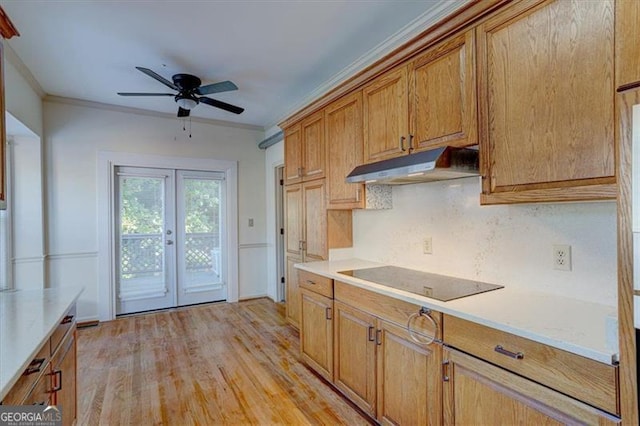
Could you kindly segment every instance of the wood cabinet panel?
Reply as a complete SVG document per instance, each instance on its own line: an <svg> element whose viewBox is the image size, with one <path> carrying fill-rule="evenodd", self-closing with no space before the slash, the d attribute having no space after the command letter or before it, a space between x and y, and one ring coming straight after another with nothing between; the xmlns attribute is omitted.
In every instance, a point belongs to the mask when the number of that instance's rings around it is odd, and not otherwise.
<svg viewBox="0 0 640 426"><path fill-rule="evenodd" d="M303 288L301 290L301 325L300 332L301 352L303 360L322 376L329 381L333 381L333 300Z"/></svg>
<svg viewBox="0 0 640 426"><path fill-rule="evenodd" d="M620 424L619 419L536 383L480 360L454 350L446 349L445 357L447 381L445 381L444 398L445 425L497 424L512 425L557 425L574 424L607 425Z"/></svg>
<svg viewBox="0 0 640 426"><path fill-rule="evenodd" d="M325 205L325 187L324 180L318 180L314 181L303 183L304 217L303 239L304 243L305 259L325 260L327 256L327 215Z"/></svg>
<svg viewBox="0 0 640 426"><path fill-rule="evenodd" d="M302 134L300 124L296 124L284 130L284 152L285 158L284 181L285 185L287 185L300 182L302 180L303 166L303 155Z"/></svg>
<svg viewBox="0 0 640 426"><path fill-rule="evenodd" d="M381 334L378 339L377 368L377 382L378 390L377 419L381 424L396 425L442 425L442 401L441 378L442 347L436 344L426 346L417 344L410 338L406 328L402 328L382 320L378 320L378 328Z"/></svg>
<svg viewBox="0 0 640 426"><path fill-rule="evenodd" d="M1 403L5 405L21 405L23 401L41 375L46 374L51 370L48 365L50 360L50 341L47 340L27 367L26 367L21 376L11 389L11 390L5 397Z"/></svg>
<svg viewBox="0 0 640 426"><path fill-rule="evenodd" d="M302 153L303 157L303 180L316 179L321 178L325 176L325 142L324 113L321 111L304 120L301 124L303 147Z"/></svg>
<svg viewBox="0 0 640 426"><path fill-rule="evenodd" d="M408 77L407 66L401 66L382 75L364 87L362 91L363 97L364 163L374 162L408 153L408 111Z"/></svg>
<svg viewBox="0 0 640 426"><path fill-rule="evenodd" d="M304 238L303 233L304 220L303 211L303 193L301 185L291 185L285 187L284 197L286 221L285 222L285 247L287 255L302 257L302 242Z"/></svg>
<svg viewBox="0 0 640 426"><path fill-rule="evenodd" d="M325 296L329 298L333 299L333 280L319 275L308 272L304 270L298 270L298 276L299 286L308 290Z"/></svg>
<svg viewBox="0 0 640 426"><path fill-rule="evenodd" d="M571 188L595 185L603 186L595 199L615 196L612 186L615 182L613 47L614 17L613 0L594 2L566 1L519 2L481 24L478 29L479 81L481 91L483 179L483 203L500 202L518 192L562 188L561 195L551 192L547 198L536 193L529 201L547 201L592 198L588 191L576 191L572 194ZM521 194L512 198L514 203L524 201Z"/></svg>
<svg viewBox="0 0 640 426"><path fill-rule="evenodd" d="M618 373L617 367L611 366L558 349L469 321L446 315L444 321L446 325L443 339L447 344L550 387L612 413L619 413L617 393ZM522 359L517 359L501 354L495 350L498 345L511 352L524 354Z"/></svg>
<svg viewBox="0 0 640 426"><path fill-rule="evenodd" d="M638 43L640 36L640 2L636 0L617 0L615 3L615 20L616 30L615 34L616 58L615 68L616 70L616 87L636 87L640 86L640 43Z"/></svg>
<svg viewBox="0 0 640 426"><path fill-rule="evenodd" d="M62 409L62 422L63 426L70 426L74 424L77 416L76 391L76 334L74 325L74 329L69 331L56 354L52 360L52 368L53 388L57 389L54 395L55 405Z"/></svg>
<svg viewBox="0 0 640 426"><path fill-rule="evenodd" d="M326 107L325 112L326 142L327 151L327 208L332 209L343 209L362 208L364 204L364 185L346 183L345 178L355 167L363 163L363 142L362 93L358 91L342 98Z"/></svg>
<svg viewBox="0 0 640 426"><path fill-rule="evenodd" d="M372 315L365 313L338 301L334 301L335 314L334 325L334 385L364 411L372 417L376 418L376 345L375 341L376 329L376 318Z"/></svg>
<svg viewBox="0 0 640 426"><path fill-rule="evenodd" d="M412 140L411 147L415 152L442 146L469 146L477 143L477 111L475 67L475 37L474 30L469 30L430 49L412 62L410 68L410 117Z"/></svg>
<svg viewBox="0 0 640 426"><path fill-rule="evenodd" d="M286 289L286 316L289 323L297 329L300 327L300 293L298 275L298 270L293 266L297 263L303 262L301 258L293 256L288 256L286 260L286 277L285 281Z"/></svg>

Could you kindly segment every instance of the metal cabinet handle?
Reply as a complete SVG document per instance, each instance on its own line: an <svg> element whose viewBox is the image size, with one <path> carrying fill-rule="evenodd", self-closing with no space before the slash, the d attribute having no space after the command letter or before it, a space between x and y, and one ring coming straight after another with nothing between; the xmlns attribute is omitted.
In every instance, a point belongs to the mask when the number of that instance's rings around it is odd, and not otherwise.
<svg viewBox="0 0 640 426"><path fill-rule="evenodd" d="M166 243L168 245L173 245L173 240L167 240Z"/></svg>
<svg viewBox="0 0 640 426"><path fill-rule="evenodd" d="M306 284L307 283L311 285L315 285L316 283L314 281L310 280L306 280Z"/></svg>
<svg viewBox="0 0 640 426"><path fill-rule="evenodd" d="M66 315L61 322L61 324L68 324L72 322L74 317L74 315Z"/></svg>
<svg viewBox="0 0 640 426"><path fill-rule="evenodd" d="M382 335L382 331L381 329L377 329L376 332L375 341L377 345L382 345L382 338L381 340Z"/></svg>
<svg viewBox="0 0 640 426"><path fill-rule="evenodd" d="M373 326L369 326L368 329L368 341L374 342L375 340L375 335L374 330L375 332L375 327Z"/></svg>
<svg viewBox="0 0 640 426"><path fill-rule="evenodd" d="M494 349L496 353L497 352L501 354L505 355L514 359L523 359L524 357L524 353L520 352L514 352L504 349L502 345L497 345Z"/></svg>
<svg viewBox="0 0 640 426"><path fill-rule="evenodd" d="M450 364L449 360L446 360L442 362L442 376L443 382L448 382L450 381L449 372L449 364Z"/></svg>
<svg viewBox="0 0 640 426"><path fill-rule="evenodd" d="M52 375L55 377L54 382L56 383L54 387L51 391L50 393L58 392L58 391L62 390L62 371L60 370L55 370Z"/></svg>
<svg viewBox="0 0 640 426"><path fill-rule="evenodd" d="M438 330L438 326L435 320L430 316L431 310L423 306L419 311L413 314L408 318L407 325L408 332L411 339L415 342L422 345L429 345L436 342L437 338ZM421 316L427 318L433 324L434 330L433 336L427 339L424 339L418 336L414 331L411 326L414 319Z"/></svg>
<svg viewBox="0 0 640 426"><path fill-rule="evenodd" d="M409 134L409 152L412 152L414 150L413 143L414 136L413 134Z"/></svg>
<svg viewBox="0 0 640 426"><path fill-rule="evenodd" d="M360 202L361 193L361 189L359 187L356 191L356 202Z"/></svg>
<svg viewBox="0 0 640 426"><path fill-rule="evenodd" d="M405 147L404 146L405 136L400 136L399 145L401 151L406 151Z"/></svg>
<svg viewBox="0 0 640 426"><path fill-rule="evenodd" d="M325 311L326 318L327 320L331 320L332 319L332 315L331 308L329 307L327 307Z"/></svg>
<svg viewBox="0 0 640 426"><path fill-rule="evenodd" d="M46 358L36 358L30 363L28 367L23 374L24 375L30 375L36 373L40 371L42 366L46 360Z"/></svg>

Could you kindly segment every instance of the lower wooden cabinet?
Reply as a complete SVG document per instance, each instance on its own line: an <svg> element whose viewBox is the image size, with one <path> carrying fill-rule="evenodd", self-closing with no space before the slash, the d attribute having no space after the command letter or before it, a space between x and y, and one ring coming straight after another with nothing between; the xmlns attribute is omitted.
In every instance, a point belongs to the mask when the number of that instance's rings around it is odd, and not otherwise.
<svg viewBox="0 0 640 426"><path fill-rule="evenodd" d="M329 381L333 381L333 299L303 288L300 290L301 296L301 320L300 333L301 355L304 362L305 362L323 377Z"/></svg>
<svg viewBox="0 0 640 426"><path fill-rule="evenodd" d="M503 369L461 352L451 349L445 349L444 425L489 425L563 425L567 424L612 425L621 423L619 419L565 395Z"/></svg>
<svg viewBox="0 0 640 426"><path fill-rule="evenodd" d="M286 260L286 317L288 322L298 330L300 326L300 295L298 279L298 270L293 266L297 263L302 262L301 258L293 256L288 256Z"/></svg>
<svg viewBox="0 0 640 426"><path fill-rule="evenodd" d="M376 320L374 316L361 311L339 301L334 301L335 314L334 325L334 385L344 394L364 411L372 417L376 418Z"/></svg>
<svg viewBox="0 0 640 426"><path fill-rule="evenodd" d="M52 405L52 395L50 366L47 366L43 374L39 377L34 386L23 400L18 404L14 402L14 405ZM9 404L6 397L2 404Z"/></svg>
<svg viewBox="0 0 640 426"><path fill-rule="evenodd" d="M441 375L442 347L434 342L430 345L418 344L411 339L406 328L398 326L378 319L377 356L377 419L381 424L396 425L442 425L442 398Z"/></svg>
<svg viewBox="0 0 640 426"><path fill-rule="evenodd" d="M368 414L382 424L407 425L440 425L442 421L442 398L441 375L442 347L436 344L427 345L413 341L406 326L400 326L336 300L334 304L335 309L334 330L334 385L346 396ZM385 316L384 310L392 305L381 304L379 315Z"/></svg>
<svg viewBox="0 0 640 426"><path fill-rule="evenodd" d="M52 360L52 373L54 396L54 405L62 409L62 426L73 425L77 416L76 393L76 335L75 330L71 330L60 345Z"/></svg>

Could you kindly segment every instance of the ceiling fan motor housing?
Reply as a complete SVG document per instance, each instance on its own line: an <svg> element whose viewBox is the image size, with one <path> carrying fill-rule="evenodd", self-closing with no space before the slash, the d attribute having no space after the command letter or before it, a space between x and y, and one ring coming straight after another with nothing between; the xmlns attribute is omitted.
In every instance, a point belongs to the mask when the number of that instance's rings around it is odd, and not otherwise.
<svg viewBox="0 0 640 426"><path fill-rule="evenodd" d="M180 90L180 92L190 92L198 88L201 84L201 79L193 75L187 74L175 74L172 78L173 82Z"/></svg>

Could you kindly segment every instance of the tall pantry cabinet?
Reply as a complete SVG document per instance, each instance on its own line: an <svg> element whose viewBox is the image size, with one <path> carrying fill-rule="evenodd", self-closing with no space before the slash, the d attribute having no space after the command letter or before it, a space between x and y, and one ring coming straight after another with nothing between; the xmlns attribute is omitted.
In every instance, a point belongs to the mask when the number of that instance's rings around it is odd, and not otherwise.
<svg viewBox="0 0 640 426"><path fill-rule="evenodd" d="M326 165L325 111L322 110L285 129L285 183L284 198L285 206L286 296L287 306L286 313L288 322L298 329L300 322L300 309L301 297L295 263L326 260L328 256L328 248L351 247L351 212L347 210L327 210L325 173Z"/></svg>

